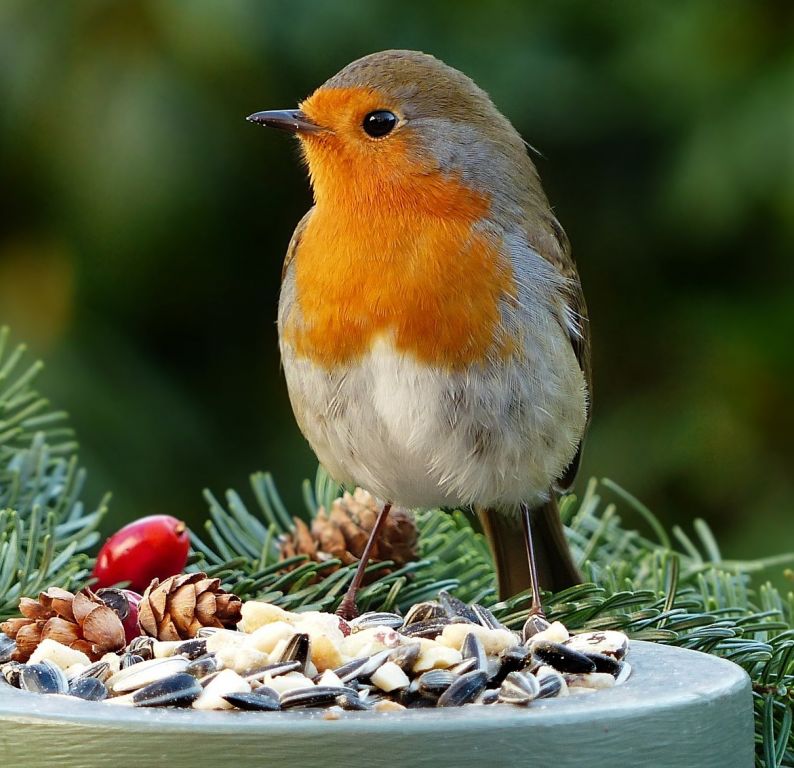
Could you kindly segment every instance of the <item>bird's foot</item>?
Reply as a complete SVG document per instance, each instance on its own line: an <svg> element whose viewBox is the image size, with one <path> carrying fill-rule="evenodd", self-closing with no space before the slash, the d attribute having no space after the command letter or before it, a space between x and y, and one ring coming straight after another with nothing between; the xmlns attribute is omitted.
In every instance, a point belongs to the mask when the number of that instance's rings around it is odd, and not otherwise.
<svg viewBox="0 0 794 768"><path fill-rule="evenodd" d="M354 595L352 595L348 592L339 605L335 613L338 616L346 621L350 621L359 616L359 612Z"/></svg>

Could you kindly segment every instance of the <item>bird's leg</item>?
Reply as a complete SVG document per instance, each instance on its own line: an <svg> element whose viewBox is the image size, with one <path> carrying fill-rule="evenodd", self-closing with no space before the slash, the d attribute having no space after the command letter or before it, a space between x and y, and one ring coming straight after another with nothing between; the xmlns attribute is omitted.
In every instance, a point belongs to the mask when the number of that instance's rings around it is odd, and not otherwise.
<svg viewBox="0 0 794 768"><path fill-rule="evenodd" d="M532 599L532 607L530 611L530 617L535 616L539 616L545 620L545 614L543 610L535 557L531 524L531 519L529 507L525 503L521 503L521 510L530 577L530 584Z"/></svg>
<svg viewBox="0 0 794 768"><path fill-rule="evenodd" d="M350 620L358 615L358 611L356 603L356 596L362 584L365 571L370 558L373 547L387 518L392 505L391 502L386 502L381 510L371 531L367 542L355 572L354 577L337 610L336 614L346 620Z"/></svg>

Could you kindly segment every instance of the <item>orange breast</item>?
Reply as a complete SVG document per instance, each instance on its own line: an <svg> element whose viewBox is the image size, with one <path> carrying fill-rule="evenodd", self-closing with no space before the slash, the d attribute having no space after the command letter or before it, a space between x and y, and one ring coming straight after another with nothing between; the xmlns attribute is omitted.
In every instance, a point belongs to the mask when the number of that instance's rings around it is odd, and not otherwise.
<svg viewBox="0 0 794 768"><path fill-rule="evenodd" d="M401 200L399 189L385 205L369 210L318 204L308 222L295 255L294 268L297 310L283 331L297 353L325 367L352 362L364 356L379 337L387 336L397 349L425 363L449 369L459 369L485 359L488 354L511 355L515 341L507 338L499 326L501 301L516 294L509 261L500 253L501 243L473 229L488 211L488 200L456 181L439 175L424 177L420 206L414 189L409 200Z"/></svg>

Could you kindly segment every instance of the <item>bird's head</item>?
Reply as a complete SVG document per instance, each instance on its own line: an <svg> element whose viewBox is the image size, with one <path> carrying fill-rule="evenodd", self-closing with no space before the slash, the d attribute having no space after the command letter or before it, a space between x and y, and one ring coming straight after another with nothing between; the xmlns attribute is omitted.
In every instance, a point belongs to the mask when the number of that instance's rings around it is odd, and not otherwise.
<svg viewBox="0 0 794 768"><path fill-rule="evenodd" d="M487 96L470 78L426 53L393 50L372 54L347 65L300 104L298 109L259 112L249 116L248 120L297 134L308 166L317 204L392 210L429 210L442 214L468 206L483 206L497 215L517 212L545 200L535 169L520 136Z"/></svg>

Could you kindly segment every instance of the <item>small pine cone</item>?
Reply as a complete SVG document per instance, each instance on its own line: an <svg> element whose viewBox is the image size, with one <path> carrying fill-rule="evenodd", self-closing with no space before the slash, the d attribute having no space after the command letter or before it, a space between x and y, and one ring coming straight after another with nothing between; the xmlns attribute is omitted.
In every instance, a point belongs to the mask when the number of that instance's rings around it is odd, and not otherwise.
<svg viewBox="0 0 794 768"><path fill-rule="evenodd" d="M201 627L234 628L241 618L241 601L239 597L227 592L220 587L220 580L199 572L173 576L162 581L154 579L144 593L138 607L138 624L143 633L163 641L168 641L193 638Z"/></svg>
<svg viewBox="0 0 794 768"><path fill-rule="evenodd" d="M320 507L310 528L301 520L295 517L295 529L293 533L284 537L281 548L282 559L302 554L317 562L323 562L336 557L345 565L354 563L361 557L380 510L380 506L375 497L360 488L356 488L353 494L345 492L343 496L334 500L329 513L324 507ZM418 532L413 516L409 510L398 507L392 507L372 551L372 561L392 560L398 567L416 559Z"/></svg>
<svg viewBox="0 0 794 768"><path fill-rule="evenodd" d="M89 589L74 594L61 588L51 587L39 595L38 599L21 598L19 606L22 617L10 619L0 624L0 630L15 640L17 649L13 657L15 661L26 661L42 640L49 638L87 654L92 660L96 660L107 652L120 650L125 644L125 635L122 621L116 613Z"/></svg>

